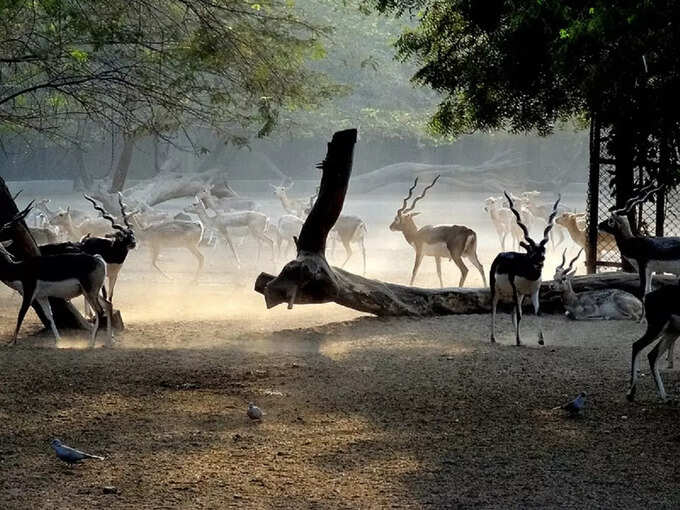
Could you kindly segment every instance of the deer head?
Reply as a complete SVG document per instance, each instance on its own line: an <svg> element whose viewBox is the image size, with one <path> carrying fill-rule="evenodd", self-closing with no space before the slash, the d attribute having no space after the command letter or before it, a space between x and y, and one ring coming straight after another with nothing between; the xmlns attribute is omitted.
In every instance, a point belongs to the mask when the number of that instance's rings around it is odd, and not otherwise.
<svg viewBox="0 0 680 510"><path fill-rule="evenodd" d="M664 187L660 185L655 187L653 181L644 186L633 196L625 203L623 207L618 209L612 207L610 216L608 219L598 224L598 230L608 233L615 236L620 235L626 238L634 237L632 231L628 217L628 215L636 205L646 202L652 195Z"/></svg>
<svg viewBox="0 0 680 510"><path fill-rule="evenodd" d="M94 209L101 213L102 217L110 222L115 232L110 234L107 234L106 237L115 239L127 245L129 249L134 249L136 246L136 239L132 227L129 222L129 214L125 211L125 206L122 201L122 194L118 192L118 199L122 217L125 225L121 225L116 222L115 218L111 215L89 195L83 194L84 198L93 205Z"/></svg>
<svg viewBox="0 0 680 510"><path fill-rule="evenodd" d="M392 231L404 231L415 227L413 217L421 213L413 211L418 201L424 198L428 190L434 186L440 177L438 174L434 179L431 184L425 187L420 195L413 200L410 206L408 206L408 201L412 196L413 192L417 186L418 182L418 177L415 178L414 183L409 189L407 195L403 200L402 207L397 210L395 218L388 228Z"/></svg>
<svg viewBox="0 0 680 510"><path fill-rule="evenodd" d="M573 277L576 272L576 269L572 269L575 262L580 256L584 249L579 250L576 256L571 260L566 268L564 267L567 248L565 248L563 252L561 264L556 268L551 287L552 290L562 290L565 283Z"/></svg>
<svg viewBox="0 0 680 510"><path fill-rule="evenodd" d="M515 216L517 224L523 232L525 241L519 242L520 246L526 250L530 259L536 268L541 268L545 259L545 246L549 239L549 233L553 227L558 205L561 199L561 195L559 195L548 218L546 227L544 230L544 238L538 244L530 238L528 230L526 226L521 220L520 214L514 206L513 198L506 192L504 193L510 209Z"/></svg>

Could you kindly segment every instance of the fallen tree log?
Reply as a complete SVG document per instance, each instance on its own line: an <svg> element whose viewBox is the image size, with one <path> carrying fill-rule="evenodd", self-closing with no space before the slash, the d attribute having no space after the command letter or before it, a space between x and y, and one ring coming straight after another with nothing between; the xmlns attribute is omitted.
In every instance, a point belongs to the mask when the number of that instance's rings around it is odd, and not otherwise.
<svg viewBox="0 0 680 510"><path fill-rule="evenodd" d="M327 236L341 212L351 172L353 151L356 140L356 129L336 132L328 146L327 156L321 165L323 173L318 197L302 229L297 245L297 258L286 264L278 276L261 272L255 283L254 290L264 295L267 308L286 302L291 309L295 304L313 304L333 302L349 308L379 316L429 316L486 313L490 311L490 289L460 288L430 289L411 287L368 279L329 265L325 257L325 247ZM609 288L616 288L637 294L639 286L638 274L617 272L575 277L572 284L576 292ZM550 290L550 282L544 282L541 291L541 310L548 313L563 312L561 298L557 292ZM654 277L654 287L675 283L676 277Z"/></svg>

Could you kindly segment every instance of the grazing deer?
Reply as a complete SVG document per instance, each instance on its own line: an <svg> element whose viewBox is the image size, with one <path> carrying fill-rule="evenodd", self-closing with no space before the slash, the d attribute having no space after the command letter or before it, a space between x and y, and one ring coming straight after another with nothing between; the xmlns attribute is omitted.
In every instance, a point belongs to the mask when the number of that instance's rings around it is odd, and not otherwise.
<svg viewBox="0 0 680 510"><path fill-rule="evenodd" d="M572 288L571 281L576 271L572 269L574 263L582 253L583 249L571 260L568 266L564 268L566 252L565 248L562 257L562 263L556 268L551 289L561 293L562 301L568 317L577 320L592 320L596 319L611 320L633 320L637 321L642 317L643 307L642 302L632 294L618 289L605 289L581 292L577 294Z"/></svg>
<svg viewBox="0 0 680 510"><path fill-rule="evenodd" d="M64 231L69 239L74 240L79 240L84 236L88 234L97 235L104 235L110 232L110 224L105 218L86 218L78 223L75 222L71 215L70 205L66 210L59 211L50 221L50 224L59 228Z"/></svg>
<svg viewBox="0 0 680 510"><path fill-rule="evenodd" d="M557 210L560 198L555 202L543 234L543 239L537 244L530 238L528 228L522 223L520 214L514 207L513 201L506 191L505 195L518 225L524 233L524 241L520 242L520 246L525 249L527 253L511 252L504 252L497 255L492 264L490 272L490 285L492 308L492 316L490 341L495 343L495 320L497 305L501 294L511 294L514 300L513 321L515 327L516 345L521 345L520 332L520 324L522 316L522 304L525 296L530 296L533 304L535 315L539 314L539 294L542 278L542 271L545 259L545 249ZM538 342L540 346L544 344L543 334L539 325Z"/></svg>
<svg viewBox="0 0 680 510"><path fill-rule="evenodd" d="M197 201L184 209L185 212L197 214L202 223L217 232L222 236L229 245L236 260L239 264L239 259L230 237L229 233L229 229L242 227L246 227L250 233L258 241L258 260L260 255L261 245L263 242L270 247L273 261L274 257L274 243L265 233L268 223L268 219L265 214L255 211L241 211L225 213L218 213L211 217L208 215L206 207L202 201L198 199L198 194L196 197Z"/></svg>
<svg viewBox="0 0 680 510"><path fill-rule="evenodd" d="M99 237L87 235L77 242L68 242L43 245L39 247L42 255L54 255L68 253L84 253L92 255L100 255L107 264L107 272L109 284L109 300L112 302L118 276L130 250L135 249L137 242L133 231L128 219L128 214L122 201L122 196L119 192L119 204L124 225L118 224L112 215L95 202L93 198L85 194L84 197L93 205L94 209L100 212L103 218L109 222L114 231L103 237Z"/></svg>
<svg viewBox="0 0 680 510"><path fill-rule="evenodd" d="M513 249L515 244L519 245L522 238L522 232L516 224L512 213L509 208L503 207L500 199L493 197L488 197L485 201L484 209L489 215L499 238L502 250L505 251L505 242L508 235L512 236L510 248Z"/></svg>
<svg viewBox="0 0 680 510"><path fill-rule="evenodd" d="M197 259L198 264L193 281L198 279L199 274L204 265L204 257L199 249L204 232L204 228L202 224L196 221L170 220L147 224L133 215L132 220L136 226L137 237L150 247L152 266L164 276L170 278L167 274L161 270L157 263L158 256L163 249L172 248L185 248Z"/></svg>
<svg viewBox="0 0 680 510"><path fill-rule="evenodd" d="M640 281L640 296L644 296L651 291L652 279L652 274L665 272L680 275L680 237L645 237L633 235L627 215L637 204L643 203L654 193L660 190L661 186L655 188L653 182L645 186L634 196L627 201L623 208L613 210L609 218L598 225L598 229L614 236L621 255L632 264L639 273Z"/></svg>
<svg viewBox="0 0 680 510"><path fill-rule="evenodd" d="M436 267L441 287L443 287L443 282L441 274L441 258L444 257L452 259L461 271L459 287L463 286L469 269L462 260L466 257L479 271L482 277L484 286L486 286L486 280L483 267L477 256L477 237L475 232L467 227L455 225L428 225L418 228L412 218L420 213L413 211L418 201L425 197L427 191L435 185L440 176L438 175L430 185L426 186L420 196L416 197L408 208L408 201L411 197L418 183L417 177L403 201L402 207L397 210L395 218L389 228L393 231L401 231L407 241L415 251L415 261L409 285L413 285L418 270L424 256L431 256L435 258Z"/></svg>
<svg viewBox="0 0 680 510"><path fill-rule="evenodd" d="M328 237L331 241L331 256L334 257L336 241L340 241L345 249L346 257L340 267L344 267L350 259L353 254L351 243L358 243L362 254L363 264L363 274L366 275L366 253L365 240L367 233L367 227L365 222L359 216L353 215L346 215L340 214ZM319 192L320 187L317 187L315 194L308 199L308 204L304 211L304 218L308 215Z"/></svg>
<svg viewBox="0 0 680 510"><path fill-rule="evenodd" d="M627 400L633 401L635 396L639 365L639 357L643 349L661 337L654 347L647 355L659 395L665 402L667 397L659 371L658 365L664 352L668 352L668 367L672 369L674 344L680 335L680 288L677 284L662 287L647 294L644 300L645 315L647 320L647 329L642 337L633 343L631 364L630 387L627 393Z"/></svg>
<svg viewBox="0 0 680 510"><path fill-rule="evenodd" d="M104 282L106 275L106 264L101 256L79 253L32 257L21 261L16 261L0 242L0 280L22 295L22 303L18 314L16 326L10 342L15 345L21 325L29 307L35 301L48 320L56 341L60 338L52 313L48 298L72 299L82 294L95 312L95 320L90 339L90 347L94 346L96 334L99 328L99 315L104 314L107 319L108 345L112 345L113 339L111 324L111 303L107 300ZM0 230L6 230L14 223L23 219L30 209L30 204L27 209L18 214L9 222L2 226ZM100 304L99 297L100 291L106 306Z"/></svg>
<svg viewBox="0 0 680 510"><path fill-rule="evenodd" d="M288 197L287 193L293 186L295 182L291 182L287 187L285 185L277 186L270 184L273 190L274 195L280 200L283 207L286 212L297 217L302 218L306 217L307 204L306 204L304 199L293 199Z"/></svg>
<svg viewBox="0 0 680 510"><path fill-rule="evenodd" d="M196 198L204 203L205 207L216 213L234 211L257 211L261 208L258 203L249 199L238 197L233 197L219 198L211 194L214 185L209 185L196 194Z"/></svg>
<svg viewBox="0 0 680 510"><path fill-rule="evenodd" d="M294 215L288 214L280 217L276 226L276 241L278 254L281 255L283 246L285 246L285 253L287 253L290 247L295 245L294 239L300 235L300 232L305 221Z"/></svg>

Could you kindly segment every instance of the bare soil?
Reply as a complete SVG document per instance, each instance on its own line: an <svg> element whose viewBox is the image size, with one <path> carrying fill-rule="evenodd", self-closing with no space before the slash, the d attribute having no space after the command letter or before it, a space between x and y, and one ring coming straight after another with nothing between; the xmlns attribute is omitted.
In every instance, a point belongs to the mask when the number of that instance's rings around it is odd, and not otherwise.
<svg viewBox="0 0 680 510"><path fill-rule="evenodd" d="M560 316L526 317L522 324L526 347L514 347L510 316L499 317L500 344L489 345L487 315L383 320L331 305L266 309L262 298L251 290L258 271L276 269L264 258L255 264L255 249L246 245L251 262L237 271L224 248L206 252L208 264L197 285L190 283L195 261L178 250L164 254L160 264L174 279L169 281L148 268L148 251L142 246L124 267L114 300L128 326L115 349L86 349L86 338L64 338L55 350L50 336L34 335L41 327L30 311L17 347L0 347L0 417L5 428L0 443L0 507L13 509L68 508L376 508L527 507L678 508L679 503L677 459L680 436L679 407L658 401L651 376L642 377L635 404L625 400L631 342L642 334L645 325L631 322L573 322ZM369 275L398 282L407 281L412 255L402 239L385 231L384 219L370 223ZM58 462L48 444L54 436L73 446L107 457L71 469ZM20 300L4 286L0 291L0 339L9 338ZM557 406L584 390L589 394L583 418L569 420ZM488 225L484 231L482 261L487 268L498 249ZM245 415L247 402L255 402L266 414L262 423L252 422ZM680 393L680 378L675 370L663 374L669 394ZM422 285L436 285L433 263L423 265ZM536 345L538 319L546 334L546 347ZM458 280L452 264L446 264L445 280ZM552 252L548 266L552 272L558 252ZM349 269L359 271L360 262L352 259Z"/></svg>

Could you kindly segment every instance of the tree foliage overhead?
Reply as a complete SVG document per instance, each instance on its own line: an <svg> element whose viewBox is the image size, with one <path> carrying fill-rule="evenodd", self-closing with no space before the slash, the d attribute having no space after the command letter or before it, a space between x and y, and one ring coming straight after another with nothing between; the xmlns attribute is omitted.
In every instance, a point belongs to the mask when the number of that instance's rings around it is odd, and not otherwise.
<svg viewBox="0 0 680 510"><path fill-rule="evenodd" d="M317 136L320 129L329 132L359 126L362 137L377 138L422 138L425 134L425 127L440 98L434 91L412 85L409 78L416 70L413 64L396 60L393 44L404 30L413 24L403 17L387 18L363 7L360 0L296 0L295 7L301 17L316 25L333 27L331 31L318 39L322 47L311 67L326 75L334 82L344 87L344 92L314 111L299 111L290 116L291 132L299 136Z"/></svg>
<svg viewBox="0 0 680 510"><path fill-rule="evenodd" d="M285 0L105 0L80 1L76 0L0 0L0 124L5 132L33 130L57 136L68 136L74 120L93 120L117 130L128 132L173 130L189 125L205 125L219 129L249 128L256 126L261 136L270 132L277 120L279 110L315 105L337 91L320 73L308 70L305 60L319 50L320 29L301 20Z"/></svg>
<svg viewBox="0 0 680 510"><path fill-rule="evenodd" d="M672 98L680 83L678 48L680 44L680 3L670 0L589 1L567 0L490 0L374 0L373 5L383 12L418 14L418 27L404 33L396 44L402 58L415 60L419 68L413 79L446 95L431 121L431 128L440 133L457 134L478 129L484 130L505 128L519 132L537 129L542 134L549 133L559 119L580 116L584 118L596 110L605 126L644 123L647 133L656 131L665 119L679 119L680 103Z"/></svg>

